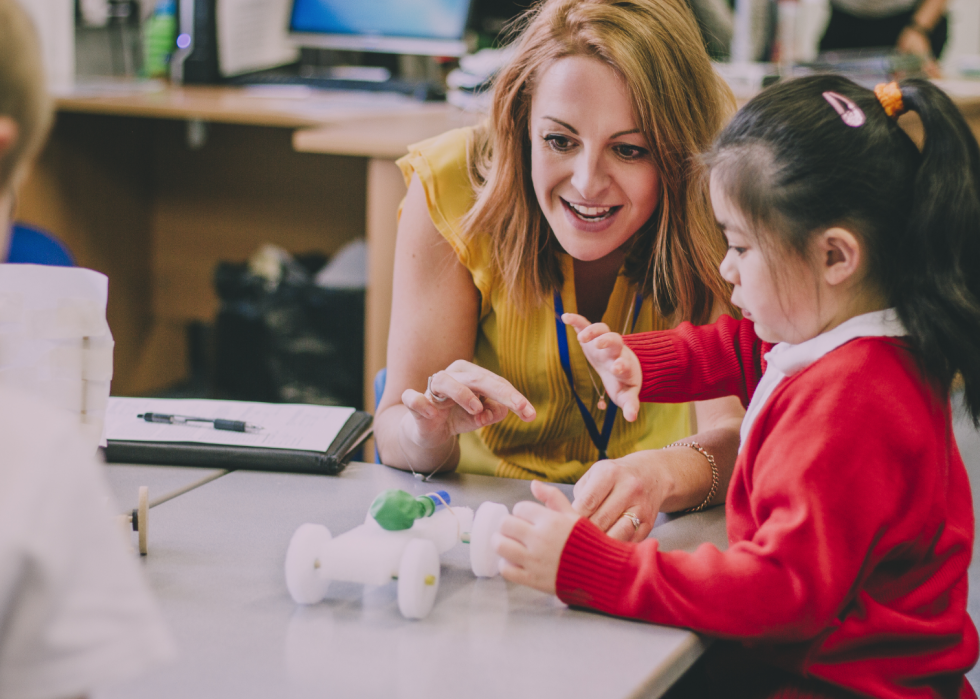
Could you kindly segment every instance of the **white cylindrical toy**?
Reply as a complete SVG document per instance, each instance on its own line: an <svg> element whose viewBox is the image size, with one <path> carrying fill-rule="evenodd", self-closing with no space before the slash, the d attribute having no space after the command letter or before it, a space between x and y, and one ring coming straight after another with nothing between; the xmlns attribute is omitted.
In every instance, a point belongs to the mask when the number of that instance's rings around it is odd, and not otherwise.
<svg viewBox="0 0 980 699"><path fill-rule="evenodd" d="M508 508L502 504L486 501L479 507L474 518L470 541L470 553L472 572L479 577L494 577L499 574L500 556L496 554L491 544L491 538L493 534L499 531L502 521L508 514Z"/></svg>
<svg viewBox="0 0 980 699"><path fill-rule="evenodd" d="M401 558L398 575L398 605L401 612L407 619L421 619L427 616L434 604L440 579L440 562L436 546L432 541L424 539L415 539L408 544Z"/></svg>
<svg viewBox="0 0 980 699"><path fill-rule="evenodd" d="M410 541L415 537L410 536L411 529L402 531L390 532L384 530L372 520L335 538L321 553L322 573L327 579L371 585L382 585L390 582L396 577L402 554Z"/></svg>
<svg viewBox="0 0 980 699"><path fill-rule="evenodd" d="M328 529L322 525L308 523L300 526L293 535L286 554L285 571L287 587L294 601L300 604L313 604L323 600L330 580L321 574L320 552L331 540L331 535Z"/></svg>
<svg viewBox="0 0 980 699"><path fill-rule="evenodd" d="M447 551L467 535L473 521L473 510L465 507L445 507L429 517L416 520L411 528L398 531L386 531L369 515L364 524L332 539L312 533L314 527L326 533L326 527L310 524L302 525L294 534L287 552L286 568L287 586L296 603L311 604L322 600L331 580L373 585L382 585L401 578L401 569L406 563L405 553L417 540L429 543L435 556L436 576L438 580L438 555ZM399 598L407 594L405 605L416 614L426 596L411 583L404 594L399 583ZM427 570L431 569L431 563L418 565ZM408 618L422 618L408 614L403 611Z"/></svg>

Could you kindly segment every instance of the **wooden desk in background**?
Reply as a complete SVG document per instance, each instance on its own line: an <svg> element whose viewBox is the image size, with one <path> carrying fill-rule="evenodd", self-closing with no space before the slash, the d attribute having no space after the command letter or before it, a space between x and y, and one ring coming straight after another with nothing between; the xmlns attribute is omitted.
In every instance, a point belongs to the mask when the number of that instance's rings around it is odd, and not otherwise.
<svg viewBox="0 0 980 699"><path fill-rule="evenodd" d="M69 245L79 264L110 276L108 319L116 340L114 395L144 395L188 378L186 329L190 321L213 322L219 305L211 280L217 261L243 261L266 241L296 253L318 250L330 254L352 239L368 236L370 266L366 321L365 406L373 406L372 376L384 365L391 292L391 274L397 207L406 190L393 161L406 152L406 145L476 120L446 105L405 102L382 95L316 92L304 98L264 97L240 88L188 87L95 96L81 94L57 100L58 117L50 139L20 196L17 218L53 231ZM314 153L297 152L293 144L294 130L313 127L328 128L312 139ZM198 148L189 144L189 130L206 123L206 139Z"/></svg>
<svg viewBox="0 0 980 699"><path fill-rule="evenodd" d="M58 118L49 143L20 196L18 218L53 231L67 242L80 264L106 273L110 279L108 318L116 339L114 395L142 395L187 378L186 328L189 321L212 321L219 305L211 282L215 264L221 260L243 260L268 241L295 253L318 250L330 253L348 241L365 235L370 249L365 334L365 407L373 407L372 377L385 364L397 207L406 190L394 160L405 153L407 145L478 120L445 104L395 103L343 93L315 93L303 99L261 97L240 88L198 87L102 96L77 96L58 99ZM976 134L980 135L980 83L953 81L941 85L953 95ZM189 123L207 122L207 141L196 150L187 144ZM915 114L902 118L915 133Z"/></svg>

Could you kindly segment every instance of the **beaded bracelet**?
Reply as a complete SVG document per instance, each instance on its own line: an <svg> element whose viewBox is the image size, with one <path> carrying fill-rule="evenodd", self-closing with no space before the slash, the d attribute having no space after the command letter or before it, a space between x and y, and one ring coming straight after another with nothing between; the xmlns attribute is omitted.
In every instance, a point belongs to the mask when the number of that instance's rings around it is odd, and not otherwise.
<svg viewBox="0 0 980 699"><path fill-rule="evenodd" d="M690 513L702 511L707 507L716 494L719 486L719 474L714 457L709 453L697 442L676 442L663 448L666 449L678 446L687 446L699 452L707 459L711 469L712 481L710 489L704 500L699 505L682 511L685 513Z"/></svg>

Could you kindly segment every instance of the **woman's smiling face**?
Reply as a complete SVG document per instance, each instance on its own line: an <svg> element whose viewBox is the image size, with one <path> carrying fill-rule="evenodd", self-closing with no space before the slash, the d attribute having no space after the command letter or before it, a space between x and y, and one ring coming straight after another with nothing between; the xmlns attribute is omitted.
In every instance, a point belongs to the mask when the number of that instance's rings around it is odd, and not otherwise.
<svg viewBox="0 0 980 699"><path fill-rule="evenodd" d="M532 180L538 203L563 249L574 258L584 261L599 260L624 245L650 218L658 205L660 190L659 174L650 156L651 145L639 130L631 108L626 85L618 73L596 58L573 56L557 60L540 75L531 102L530 128Z"/></svg>

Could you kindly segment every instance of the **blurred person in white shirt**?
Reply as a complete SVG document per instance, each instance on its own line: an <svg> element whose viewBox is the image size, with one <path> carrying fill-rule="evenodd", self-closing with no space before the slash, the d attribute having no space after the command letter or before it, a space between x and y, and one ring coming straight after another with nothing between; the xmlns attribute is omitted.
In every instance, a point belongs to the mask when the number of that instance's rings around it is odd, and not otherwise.
<svg viewBox="0 0 980 699"><path fill-rule="evenodd" d="M110 496L103 469L80 433L78 418L36 398L0 385L0 699L60 699L80 696L143 672L174 657L174 645L132 554L128 552L109 509ZM0 259L5 259L16 189L44 141L52 118L52 106L47 94L36 35L28 17L16 0L0 0Z"/></svg>

